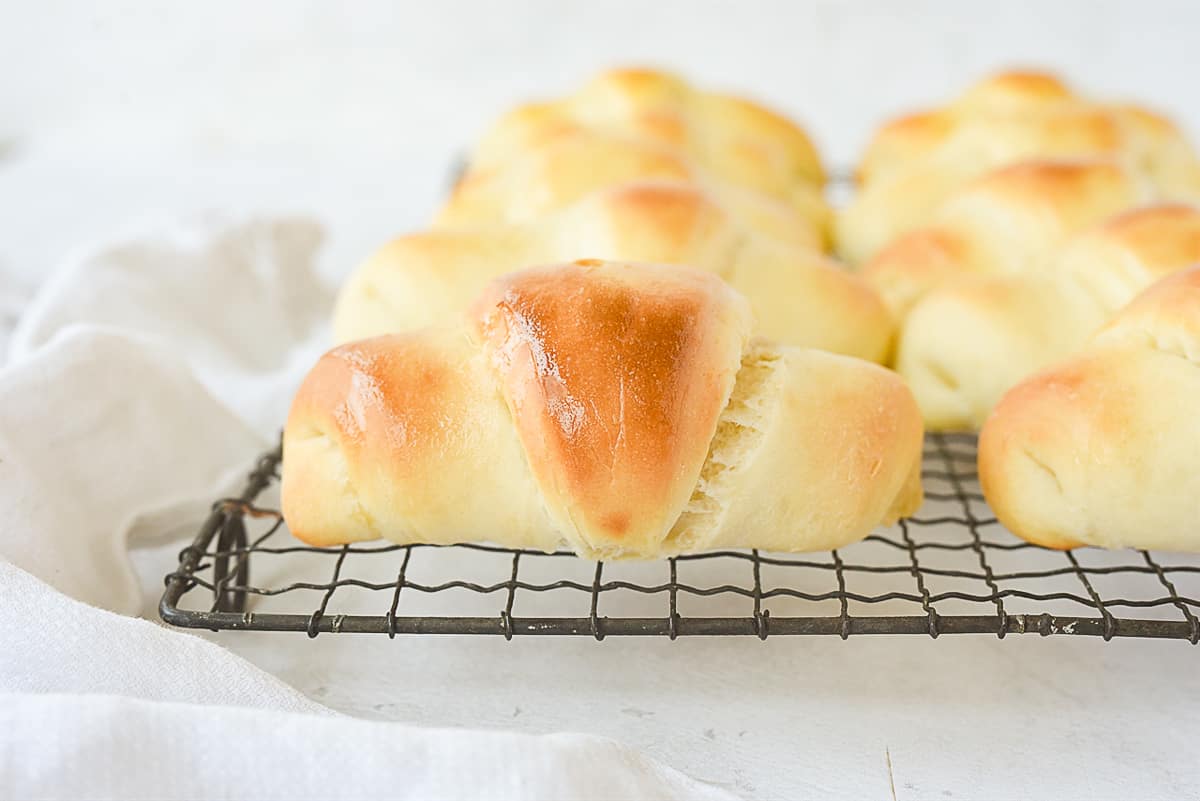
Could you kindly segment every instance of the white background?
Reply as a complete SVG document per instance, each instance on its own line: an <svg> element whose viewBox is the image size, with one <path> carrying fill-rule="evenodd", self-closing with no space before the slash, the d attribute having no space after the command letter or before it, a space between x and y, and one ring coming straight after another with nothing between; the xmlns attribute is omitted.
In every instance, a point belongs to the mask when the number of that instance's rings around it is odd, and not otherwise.
<svg viewBox="0 0 1200 801"><path fill-rule="evenodd" d="M339 277L388 236L422 225L444 189L449 164L489 118L520 99L562 93L602 66L632 62L676 68L706 85L747 92L796 116L814 135L830 163L849 164L875 124L889 114L945 98L990 69L1013 64L1050 66L1097 95L1137 98L1170 112L1192 132L1200 131L1199 4L1158 2L900 3L297 3L5 3L0 34L0 298L11 311L72 248L150 215L251 211L311 213L330 228L323 269ZM726 641L504 641L223 635L215 638L322 702L360 715L432 724L597 732L618 737L685 771L749 797L942 798L1173 798L1196 795L1200 653L1185 644L984 638ZM138 557L150 594L172 558L174 547Z"/></svg>
<svg viewBox="0 0 1200 801"><path fill-rule="evenodd" d="M493 116L520 100L563 93L604 65L639 63L677 68L706 85L745 92L779 107L807 125L832 164L852 161L876 123L890 114L944 99L989 70L1006 65L1041 65L1059 70L1088 91L1107 96L1136 98L1169 111L1192 131L1200 131L1200 93L1195 84L1200 11L1195 2L928 2L609 2L251 3L7 2L0 33L0 140L8 160L0 178L0 212L5 223L0 260L34 279L74 243L143 213L201 208L312 211L332 224L329 271L342 275L384 238L426 221L445 186L447 166Z"/></svg>

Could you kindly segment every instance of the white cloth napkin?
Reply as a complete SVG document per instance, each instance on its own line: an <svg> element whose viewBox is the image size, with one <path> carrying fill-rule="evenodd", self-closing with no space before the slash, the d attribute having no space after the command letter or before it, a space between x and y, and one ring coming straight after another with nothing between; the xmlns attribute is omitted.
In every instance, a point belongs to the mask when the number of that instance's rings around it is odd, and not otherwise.
<svg viewBox="0 0 1200 801"><path fill-rule="evenodd" d="M684 799L718 801L731 798L726 793L690 780L611 741L588 736L566 734L537 737L508 733L412 728L398 724L231 707L207 707L102 696L0 696L0 728L21 736L0 753L0 765L14 799L115 797L122 799L207 798L296 799L518 799ZM92 767L86 774L69 768L81 763Z"/></svg>
<svg viewBox="0 0 1200 801"><path fill-rule="evenodd" d="M125 615L147 607L128 560L129 546L189 539L210 501L232 490L279 429L292 391L325 344L324 325L332 295L313 269L321 231L309 221L282 221L154 227L77 256L42 287L11 333L10 361L0 372L0 643L0 797L23 798L553 798L729 799L725 792L699 784L612 741L590 736L546 736L427 729L355 719L332 713L210 641Z"/></svg>

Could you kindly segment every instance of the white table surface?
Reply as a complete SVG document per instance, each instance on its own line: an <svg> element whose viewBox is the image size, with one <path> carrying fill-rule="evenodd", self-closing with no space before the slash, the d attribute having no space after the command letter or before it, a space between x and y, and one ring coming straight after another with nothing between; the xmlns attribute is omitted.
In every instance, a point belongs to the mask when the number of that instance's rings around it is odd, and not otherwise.
<svg viewBox="0 0 1200 801"><path fill-rule="evenodd" d="M148 214L259 211L310 213L330 227L323 267L332 278L343 275L382 239L423 223L444 187L446 166L488 117L519 98L561 91L602 65L630 61L674 66L710 84L750 90L806 121L832 162L850 162L875 122L888 113L946 96L986 70L1009 63L1055 66L1094 92L1145 98L1200 132L1193 45L1200 15L1189 3L954 4L950 3L758 4L747 10L716 3L567 5L545 2L490 7L447 3L428 8L308 3L163 7L155 4L25 6L0 26L0 265L9 295L31 290L70 249ZM807 639L584 639L318 637L227 633L209 636L326 704L352 714L430 724L600 733L624 740L683 770L752 798L1195 798L1200 782L1195 754L1200 735L1200 652L1184 643L987 637ZM176 547L137 553L150 616Z"/></svg>

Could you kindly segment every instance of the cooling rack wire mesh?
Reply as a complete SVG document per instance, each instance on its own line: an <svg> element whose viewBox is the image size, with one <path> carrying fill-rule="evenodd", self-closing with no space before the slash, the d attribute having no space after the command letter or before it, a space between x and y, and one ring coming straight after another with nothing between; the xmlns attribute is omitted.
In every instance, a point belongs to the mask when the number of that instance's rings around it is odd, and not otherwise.
<svg viewBox="0 0 1200 801"><path fill-rule="evenodd" d="M159 613L169 624L195 628L288 631L308 633L487 634L512 638L535 635L644 636L742 635L746 636L908 634L931 636L962 633L1066 635L1166 638L1200 642L1200 566L1194 556L1137 551L1047 550L1015 538L998 523L984 502L975 473L975 436L967 434L931 434L925 439L923 473L927 499L919 513L850 546L830 552L798 555L726 550L648 562L589 562L573 555L475 545L440 546L367 543L331 548L309 547L292 537L278 511L278 448L260 458L241 497L218 501L192 544L182 551L177 569L168 575Z"/></svg>

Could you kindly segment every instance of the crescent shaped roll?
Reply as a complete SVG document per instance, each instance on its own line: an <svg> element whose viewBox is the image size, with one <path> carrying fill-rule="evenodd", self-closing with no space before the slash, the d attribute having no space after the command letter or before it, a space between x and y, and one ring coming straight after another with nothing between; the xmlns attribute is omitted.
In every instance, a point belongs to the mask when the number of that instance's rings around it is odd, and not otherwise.
<svg viewBox="0 0 1200 801"><path fill-rule="evenodd" d="M860 192L836 218L835 233L838 253L852 264L865 263L902 234L927 224L947 199L966 183L997 168L1031 160L1075 158L1105 158L1118 161L1146 178L1163 200L1200 200L1200 159L1173 122L1140 106L1097 102L1077 95L1052 75L1015 71L986 79L957 100L941 108L909 115L884 125L868 147L859 168Z"/></svg>
<svg viewBox="0 0 1200 801"><path fill-rule="evenodd" d="M956 100L942 108L909 113L885 122L875 133L865 149L856 172L859 182L866 185L892 170L922 158L941 144L969 117L988 116L1031 115L1074 98L1070 88L1054 75L1033 71L1013 70L1001 72L980 80Z"/></svg>
<svg viewBox="0 0 1200 801"><path fill-rule="evenodd" d="M402 237L388 244L364 264L343 287L334 312L334 339L341 342L431 325L461 310L490 279L532 265L557 263L585 257L695 266L719 276L750 300L760 335L788 344L809 346L881 362L891 348L893 320L876 293L860 278L843 271L835 262L807 247L791 247L750 231L732 214L694 185L666 182L634 183L590 195L564 211L530 223L435 231Z"/></svg>
<svg viewBox="0 0 1200 801"><path fill-rule="evenodd" d="M907 379L931 428L978 428L1005 392L1031 373L1077 351L1094 331L1147 286L1174 272L1200 262L1200 210L1180 204L1151 205L1115 216L1071 239L1062 251L1036 272L994 276L969 276L932 291L913 308L905 320L897 347L896 369Z"/></svg>
<svg viewBox="0 0 1200 801"><path fill-rule="evenodd" d="M717 178L671 148L658 143L581 129L555 137L543 146L515 154L511 159L469 170L459 181L434 223L440 228L487 224L528 222L565 208L596 191L631 182L651 180L686 182L705 188L748 227L784 243L825 249L832 216L818 186L801 181L772 194Z"/></svg>
<svg viewBox="0 0 1200 801"><path fill-rule="evenodd" d="M674 74L650 69L624 68L601 73L570 96L554 101L524 105L501 117L478 143L470 160L471 170L509 162L520 154L538 150L559 137L583 130L630 138L669 147L721 180L776 196L786 196L798 182L822 187L825 177L816 150L806 133L790 120L758 104L742 98L693 88Z"/></svg>
<svg viewBox="0 0 1200 801"><path fill-rule="evenodd" d="M983 428L979 446L979 473L984 494L1000 521L1019 536L1047 547L1068 548L1084 545L1182 551L1200 551L1200 472L1197 468L1200 436L1200 265L1162 279L1120 311L1078 354L1027 379L1005 395Z"/></svg>
<svg viewBox="0 0 1200 801"><path fill-rule="evenodd" d="M482 539L508 546L552 550L564 546L590 558L654 557L719 547L749 547L794 551L832 548L859 539L878 525L914 511L920 501L921 423L910 393L895 374L860 360L753 339L748 303L711 273L677 266L581 262L524 271L497 279L477 298L464 322L342 345L320 359L295 397L284 434L283 511L292 533L311 544L329 545L383 537L399 542L456 543Z"/></svg>
<svg viewBox="0 0 1200 801"><path fill-rule="evenodd" d="M926 293L966 275L994 275L1038 272L1071 236L1119 212L1149 201L1154 196L1150 187L1139 175L1110 160L1058 160L1028 162L996 170L956 192L930 225L900 237L864 266L861 273L879 292L899 322Z"/></svg>

